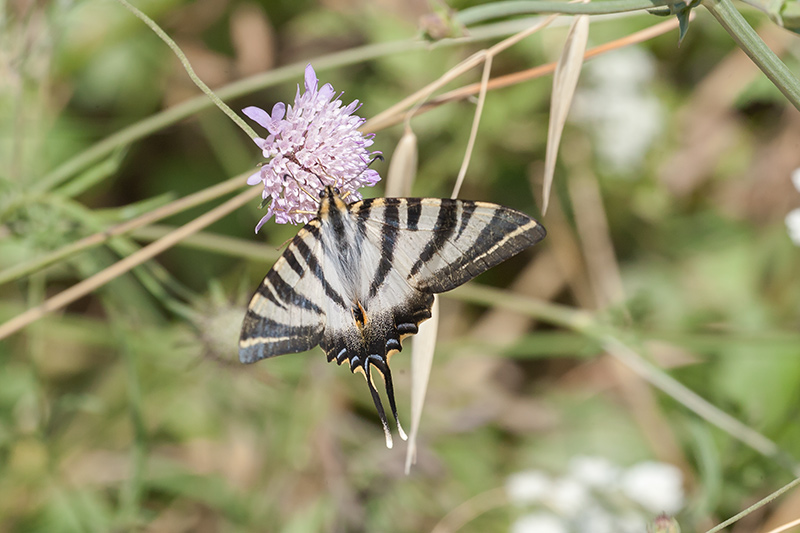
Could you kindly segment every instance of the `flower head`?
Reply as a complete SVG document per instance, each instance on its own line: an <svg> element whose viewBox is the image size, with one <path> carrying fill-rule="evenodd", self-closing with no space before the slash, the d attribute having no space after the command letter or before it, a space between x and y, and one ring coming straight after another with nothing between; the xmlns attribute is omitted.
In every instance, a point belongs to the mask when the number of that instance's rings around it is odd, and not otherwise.
<svg viewBox="0 0 800 533"><path fill-rule="evenodd" d="M379 173L368 166L379 153L367 151L373 143L373 135L364 135L357 129L366 120L353 114L360 106L357 100L345 107L329 83L319 88L314 69L309 64L305 71L305 92L301 95L299 87L293 105L274 104L271 114L257 107L246 107L243 112L270 132L266 138L256 138L255 142L269 161L262 165L259 171L248 178L247 183L253 186L263 182L264 190L261 197L271 199L267 213L256 226L256 231L274 215L277 223L306 223L314 217L317 211L320 191L327 185L336 186L349 202L361 199L358 189L364 186L373 186L380 178Z"/></svg>

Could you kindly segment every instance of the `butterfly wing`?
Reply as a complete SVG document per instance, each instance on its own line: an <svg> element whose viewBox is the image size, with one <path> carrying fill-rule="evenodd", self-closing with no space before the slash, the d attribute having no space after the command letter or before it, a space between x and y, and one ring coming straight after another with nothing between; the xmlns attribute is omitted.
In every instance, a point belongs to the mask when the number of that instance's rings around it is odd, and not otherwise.
<svg viewBox="0 0 800 533"><path fill-rule="evenodd" d="M393 268L401 273L410 286L422 292L437 293L451 290L543 239L547 232L536 220L521 212L491 203L446 199L420 198L386 198L363 201L357 209L359 213L365 210L369 212L366 225L374 235L390 234L395 236L393 250L386 249L386 239L381 240L385 248L383 257L389 256ZM382 263L376 268L373 285L379 285L388 264Z"/></svg>
<svg viewBox="0 0 800 533"><path fill-rule="evenodd" d="M261 359L289 353L306 351L318 344L322 338L326 320L325 280L319 260L320 241L319 237L320 225L318 220L313 220L302 228L273 266L250 301L243 324L239 344L240 362L252 363Z"/></svg>

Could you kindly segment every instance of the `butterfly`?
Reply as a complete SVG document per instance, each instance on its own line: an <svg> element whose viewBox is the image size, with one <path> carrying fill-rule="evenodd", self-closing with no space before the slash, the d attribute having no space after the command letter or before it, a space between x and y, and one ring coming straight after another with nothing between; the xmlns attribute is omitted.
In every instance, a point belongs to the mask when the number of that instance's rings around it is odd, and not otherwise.
<svg viewBox="0 0 800 533"><path fill-rule="evenodd" d="M512 209L486 202L427 198L374 198L347 204L334 186L321 189L318 215L301 229L268 273L250 301L243 323L239 344L240 362L249 363L279 355L306 351L320 344L329 361L349 365L350 371L364 374L385 433L387 446L392 447L391 432L379 394L373 382L371 368L375 368L382 376L390 408L401 438L407 439L398 419L389 360L391 355L401 350L404 337L417 333L419 324L430 317L434 294L451 290L543 239L546 234L544 227L528 215Z"/></svg>

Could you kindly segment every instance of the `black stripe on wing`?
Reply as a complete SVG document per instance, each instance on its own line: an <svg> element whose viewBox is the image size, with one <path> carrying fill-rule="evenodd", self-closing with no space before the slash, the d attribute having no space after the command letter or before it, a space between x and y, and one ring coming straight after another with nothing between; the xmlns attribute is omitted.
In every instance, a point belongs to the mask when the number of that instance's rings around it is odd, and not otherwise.
<svg viewBox="0 0 800 533"><path fill-rule="evenodd" d="M394 252L397 242L397 238L399 231L399 207L401 200L394 198L387 198L381 203L384 205L383 214L383 225L381 233L381 257L370 286L369 295L370 299L374 297L392 269L393 265Z"/></svg>
<svg viewBox="0 0 800 533"><path fill-rule="evenodd" d="M455 238L457 239L461 237L465 230L466 230L474 212L476 210L476 206L475 202L469 201L461 201L461 208L459 228Z"/></svg>
<svg viewBox="0 0 800 533"><path fill-rule="evenodd" d="M317 257L313 254L308 246L302 240L294 243L307 264L308 268L320 282L327 297L334 301L338 306L345 310L349 309L342 296L331 287L327 280Z"/></svg>
<svg viewBox="0 0 800 533"><path fill-rule="evenodd" d="M264 286L268 283L275 292L275 295L289 306L294 306L309 310L317 314L323 314L322 310L317 304L298 292L291 286L285 280L278 269L273 268L268 273L264 281Z"/></svg>
<svg viewBox="0 0 800 533"><path fill-rule="evenodd" d="M323 327L321 323L314 326L297 326L280 323L248 310L245 317L239 344L239 354L241 363L252 363L262 359L288 353L296 353L308 350L318 344L322 337Z"/></svg>
<svg viewBox="0 0 800 533"><path fill-rule="evenodd" d="M442 248L452 236L457 226L457 220L455 206L451 201L444 205L446 200L440 200L439 202L437 219L433 228L431 237L420 254L418 259L411 269L409 277L412 277L418 273L423 266L435 256L436 252Z"/></svg>
<svg viewBox="0 0 800 533"><path fill-rule="evenodd" d="M405 199L407 207L406 220L406 226L408 230L415 231L418 229L418 225L422 212L422 201L418 198L408 198Z"/></svg>
<svg viewBox="0 0 800 533"><path fill-rule="evenodd" d="M546 236L546 230L537 221L518 211L489 204L481 205L476 202L476 207L492 207L494 211L491 221L482 228L470 245L459 257L424 279L417 288L421 290L437 293L451 290L540 241Z"/></svg>

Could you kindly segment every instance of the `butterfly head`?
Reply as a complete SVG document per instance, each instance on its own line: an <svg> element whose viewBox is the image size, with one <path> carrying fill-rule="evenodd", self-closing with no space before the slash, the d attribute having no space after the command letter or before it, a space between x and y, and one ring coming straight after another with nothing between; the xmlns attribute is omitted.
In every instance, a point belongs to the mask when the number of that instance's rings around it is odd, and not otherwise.
<svg viewBox="0 0 800 533"><path fill-rule="evenodd" d="M323 187L319 192L319 196L322 201L329 200L327 201L332 201L334 197L340 196L340 191L337 187L328 185Z"/></svg>
<svg viewBox="0 0 800 533"><path fill-rule="evenodd" d="M331 212L336 211L342 213L346 211L347 205L341 196L338 188L334 186L328 185L319 191L320 203L318 217L321 218L325 218L329 216Z"/></svg>

